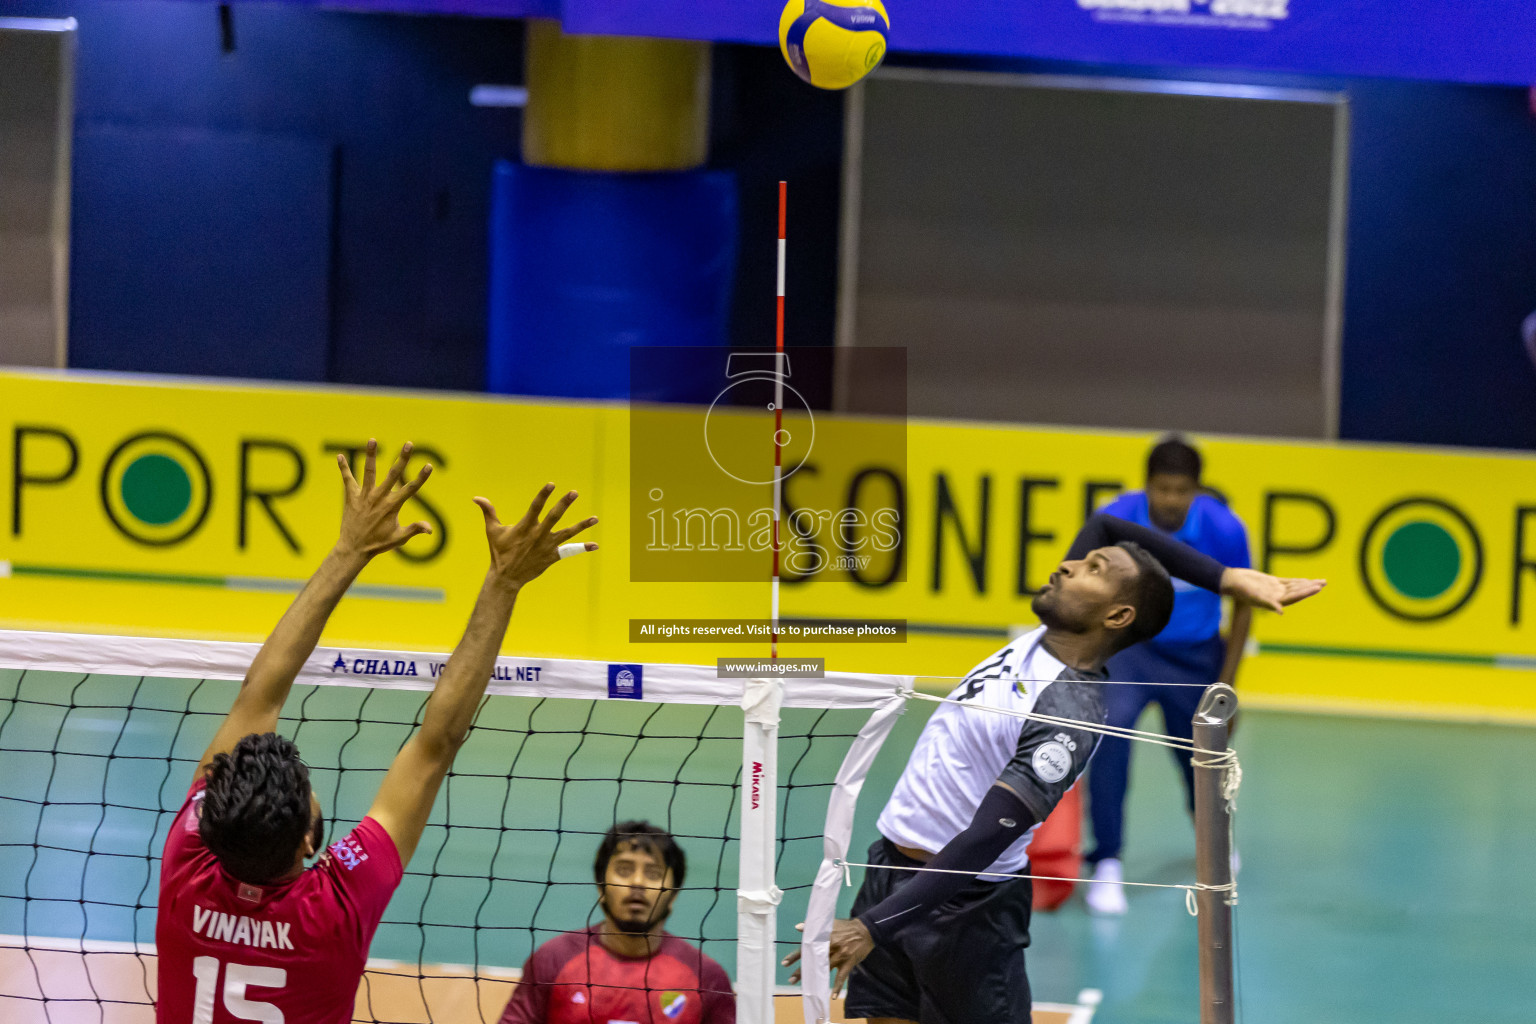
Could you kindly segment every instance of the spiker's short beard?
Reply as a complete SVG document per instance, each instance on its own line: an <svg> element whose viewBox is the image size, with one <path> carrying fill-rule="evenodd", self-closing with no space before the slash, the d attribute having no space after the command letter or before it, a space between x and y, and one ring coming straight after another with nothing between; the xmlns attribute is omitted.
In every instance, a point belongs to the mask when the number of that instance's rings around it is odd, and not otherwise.
<svg viewBox="0 0 1536 1024"><path fill-rule="evenodd" d="M1052 625L1055 617L1053 613L1053 604L1047 592L1042 591L1035 594L1031 602L1031 610L1042 623L1048 626Z"/></svg>

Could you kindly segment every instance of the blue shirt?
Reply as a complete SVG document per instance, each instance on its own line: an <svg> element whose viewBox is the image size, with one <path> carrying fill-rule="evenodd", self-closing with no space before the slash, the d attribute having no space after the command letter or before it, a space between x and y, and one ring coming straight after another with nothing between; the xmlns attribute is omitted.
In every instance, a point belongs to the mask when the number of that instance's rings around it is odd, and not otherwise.
<svg viewBox="0 0 1536 1024"><path fill-rule="evenodd" d="M1207 495L1198 495L1193 501L1183 524L1172 536L1229 567L1251 568L1246 530L1241 521L1222 503ZM1221 614L1221 597L1175 578L1175 604L1169 623L1152 641L1161 647L1203 644L1219 634ZM1151 528L1158 528L1150 521L1149 504L1144 490L1124 493L1099 511Z"/></svg>

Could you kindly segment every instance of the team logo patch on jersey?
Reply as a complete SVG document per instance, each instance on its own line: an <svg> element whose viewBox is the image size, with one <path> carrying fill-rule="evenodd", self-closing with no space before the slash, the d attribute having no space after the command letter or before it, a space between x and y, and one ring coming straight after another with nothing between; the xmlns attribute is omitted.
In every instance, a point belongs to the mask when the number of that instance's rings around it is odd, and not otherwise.
<svg viewBox="0 0 1536 1024"><path fill-rule="evenodd" d="M675 1019L681 1016L686 1006L687 1000L686 994L675 991L667 991L660 994L660 1004L662 1012L668 1019Z"/></svg>
<svg viewBox="0 0 1536 1024"><path fill-rule="evenodd" d="M350 871L355 869L360 865L368 860L368 856L359 843L353 836L349 835L329 846L329 851L340 863Z"/></svg>
<svg viewBox="0 0 1536 1024"><path fill-rule="evenodd" d="M263 890L256 886L241 882L237 889L237 898L243 901L254 903L259 903L263 894Z"/></svg>
<svg viewBox="0 0 1536 1024"><path fill-rule="evenodd" d="M1051 784L1064 780L1070 770L1072 763L1072 757L1065 744L1052 740L1039 746L1035 751L1032 758L1032 766L1035 773L1041 780Z"/></svg>
<svg viewBox="0 0 1536 1024"><path fill-rule="evenodd" d="M199 792L192 799L190 813L186 815L184 826L186 832L198 832L200 828L200 820L205 793Z"/></svg>

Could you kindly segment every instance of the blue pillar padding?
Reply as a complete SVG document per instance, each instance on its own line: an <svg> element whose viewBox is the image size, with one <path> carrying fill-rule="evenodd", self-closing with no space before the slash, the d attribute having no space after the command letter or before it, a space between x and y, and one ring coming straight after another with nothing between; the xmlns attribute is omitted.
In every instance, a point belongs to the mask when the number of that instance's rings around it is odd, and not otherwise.
<svg viewBox="0 0 1536 1024"><path fill-rule="evenodd" d="M713 171L626 174L540 168L504 161L495 166L491 222L487 388L490 392L582 398L630 398L630 348L640 346L725 346L728 342L728 320L738 236L737 189L733 173ZM671 393L639 396L664 401L690 400L699 383L678 379Z"/></svg>

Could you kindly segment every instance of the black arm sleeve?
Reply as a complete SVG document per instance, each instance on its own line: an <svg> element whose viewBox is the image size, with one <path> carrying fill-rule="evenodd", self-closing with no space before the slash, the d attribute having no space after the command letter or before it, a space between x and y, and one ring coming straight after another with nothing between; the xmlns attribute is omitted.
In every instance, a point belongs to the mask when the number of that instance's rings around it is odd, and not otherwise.
<svg viewBox="0 0 1536 1024"><path fill-rule="evenodd" d="M994 784L984 797L970 825L947 844L925 867L936 870L917 872L915 877L860 917L876 943L883 945L893 940L908 926L926 919L930 911L946 902L973 881L974 873L983 871L1034 824L1024 803L1006 788ZM943 871L965 872L949 875Z"/></svg>
<svg viewBox="0 0 1536 1024"><path fill-rule="evenodd" d="M1087 521L1074 540L1066 556L1067 560L1079 560L1096 548L1110 546L1123 541L1132 541L1148 551L1166 568L1170 575L1212 592L1220 593L1221 577L1225 567L1218 561L1174 539L1171 535L1102 513L1094 513Z"/></svg>

